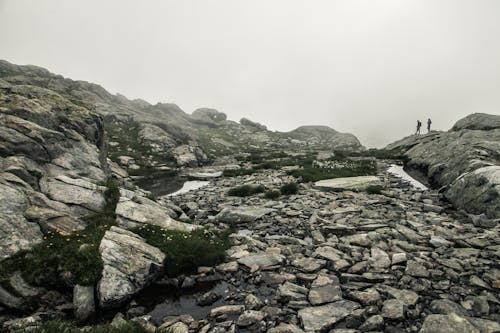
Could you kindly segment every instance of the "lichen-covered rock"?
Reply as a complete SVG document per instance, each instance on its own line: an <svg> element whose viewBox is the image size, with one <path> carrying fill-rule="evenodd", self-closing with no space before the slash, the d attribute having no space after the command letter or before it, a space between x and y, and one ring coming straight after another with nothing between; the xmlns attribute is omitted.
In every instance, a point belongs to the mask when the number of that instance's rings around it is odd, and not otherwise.
<svg viewBox="0 0 500 333"><path fill-rule="evenodd" d="M99 251L101 255L104 266L101 279L98 284L98 294L100 307L107 308L118 306L122 304L153 281L161 271L166 256L158 249L148 244L139 236L129 231L114 226L106 232L99 247Z"/></svg>
<svg viewBox="0 0 500 333"><path fill-rule="evenodd" d="M95 313L94 285L86 286L76 285L73 290L73 302L74 312L75 318L79 321L84 321L92 317Z"/></svg>

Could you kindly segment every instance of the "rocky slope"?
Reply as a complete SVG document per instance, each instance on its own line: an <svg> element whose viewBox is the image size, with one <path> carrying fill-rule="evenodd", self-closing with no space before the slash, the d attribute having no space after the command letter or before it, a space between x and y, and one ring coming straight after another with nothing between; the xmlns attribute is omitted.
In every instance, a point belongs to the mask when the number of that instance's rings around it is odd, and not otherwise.
<svg viewBox="0 0 500 333"><path fill-rule="evenodd" d="M29 85L51 90L75 104L94 111L103 116L109 143L110 156L113 160L133 169L143 166L173 165L190 166L205 164L211 159L229 154L252 150L287 149L294 150L307 148L332 150L336 148L361 149L361 145L355 136L338 132L327 127L305 127L286 133L268 131L265 126L244 118L239 123L228 120L225 114L216 110L207 108L195 110L192 114L187 114L174 104L160 103L153 105L141 100L129 100L120 95L111 95L100 86L82 81L75 81L53 74L42 68L31 66L18 66L0 60L0 85Z"/></svg>
<svg viewBox="0 0 500 333"><path fill-rule="evenodd" d="M460 120L447 132L432 132L428 134L419 136L413 135L391 144L386 148L401 150L408 159L407 168L421 174L432 185L436 187L444 187L445 196L458 207L472 213L479 214L484 213L490 217L500 218L500 115L472 114Z"/></svg>

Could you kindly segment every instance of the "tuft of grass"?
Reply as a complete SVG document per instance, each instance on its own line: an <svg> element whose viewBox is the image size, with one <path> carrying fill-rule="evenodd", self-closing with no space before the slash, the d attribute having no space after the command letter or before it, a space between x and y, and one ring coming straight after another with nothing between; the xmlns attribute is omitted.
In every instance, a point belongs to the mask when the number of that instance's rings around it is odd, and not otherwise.
<svg viewBox="0 0 500 333"><path fill-rule="evenodd" d="M261 185L241 185L243 186L238 186L230 189L227 193L227 195L232 196L244 197L249 196L256 194L263 193L265 192L265 187Z"/></svg>
<svg viewBox="0 0 500 333"><path fill-rule="evenodd" d="M281 193L279 190L270 190L266 192L265 193L265 198L270 199L275 199L279 197L280 197Z"/></svg>
<svg viewBox="0 0 500 333"><path fill-rule="evenodd" d="M144 238L146 242L158 248L166 254L165 263L165 273L169 276L176 276L182 274L188 274L195 273L198 267L203 266L213 266L223 261L225 257L225 252L231 245L229 238L229 233L214 232L207 229L200 229L190 232L186 232L165 230L157 226L149 225L144 225L132 231Z"/></svg>
<svg viewBox="0 0 500 333"><path fill-rule="evenodd" d="M298 191L299 187L297 183L287 183L280 187L280 191L282 195L289 195L296 194Z"/></svg>
<svg viewBox="0 0 500 333"><path fill-rule="evenodd" d="M151 333L151 330L149 330L137 323L129 321L122 323L121 325L105 324L89 327L79 328L72 323L68 322L53 320L54 321L49 321L36 328L32 328L14 331L16 333L78 333L82 332L89 333ZM156 329L154 333L166 333L168 330L160 330Z"/></svg>
<svg viewBox="0 0 500 333"><path fill-rule="evenodd" d="M366 192L369 194L381 194L381 192L383 189L384 188L380 185L371 185L366 188Z"/></svg>
<svg viewBox="0 0 500 333"><path fill-rule="evenodd" d="M15 255L0 262L0 281L6 281L15 271L20 270L23 277L29 284L57 289L72 288L75 284L88 285L96 283L101 275L103 265L98 249L100 241L105 233L115 222L115 209L120 196L118 187L112 180L103 183L107 188L105 195L106 204L101 211L85 218L87 225L85 230L71 234L50 232L44 235L44 240L28 251L21 251Z"/></svg>

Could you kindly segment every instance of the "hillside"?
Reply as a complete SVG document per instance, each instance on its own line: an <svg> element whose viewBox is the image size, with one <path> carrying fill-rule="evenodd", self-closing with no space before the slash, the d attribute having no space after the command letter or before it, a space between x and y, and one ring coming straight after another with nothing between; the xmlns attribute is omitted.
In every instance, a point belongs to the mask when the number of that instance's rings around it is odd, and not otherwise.
<svg viewBox="0 0 500 333"><path fill-rule="evenodd" d="M157 166L161 165L178 166L193 166L206 164L221 156L259 150L305 150L364 149L355 135L342 133L323 126L302 127L290 132L278 132L268 131L265 126L244 118L238 123L227 119L225 114L216 110L207 108L195 110L192 114L186 113L175 104L161 103L152 105L142 100L129 100L121 95L112 95L98 85L81 81L76 81L53 74L42 68L34 66L18 66L5 61L0 61L0 87L7 89L11 86L28 85L46 89L63 97L76 105L92 110L103 116L106 133L109 143L109 156L116 162L120 162L119 156L128 156L134 158L141 166Z"/></svg>

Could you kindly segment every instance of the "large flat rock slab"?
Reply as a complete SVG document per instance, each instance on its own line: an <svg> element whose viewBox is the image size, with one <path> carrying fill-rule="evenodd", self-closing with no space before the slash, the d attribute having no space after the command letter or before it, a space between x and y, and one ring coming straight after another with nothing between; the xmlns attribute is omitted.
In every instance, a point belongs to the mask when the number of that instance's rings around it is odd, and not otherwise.
<svg viewBox="0 0 500 333"><path fill-rule="evenodd" d="M216 217L218 221L229 224L235 224L252 222L274 211L274 209L268 208L257 207L247 206L242 206L240 207L227 207L222 210Z"/></svg>
<svg viewBox="0 0 500 333"><path fill-rule="evenodd" d="M119 226L127 229L131 229L146 224L158 226L167 230L174 230L190 232L200 227L199 226L181 222L173 219L169 214L169 210L154 202L146 202L140 203L122 196L116 207L117 222Z"/></svg>
<svg viewBox="0 0 500 333"><path fill-rule="evenodd" d="M310 307L299 310L298 314L305 332L318 332L329 329L334 324L351 314L352 312L361 307L358 303L347 300L342 300L340 301L320 306Z"/></svg>
<svg viewBox="0 0 500 333"><path fill-rule="evenodd" d="M100 244L99 251L101 255L104 266L101 279L98 284L98 298L101 307L106 308L120 306L145 287L155 279L161 271L166 256L157 248L146 243L144 239L129 231L113 226L105 234Z"/></svg>
<svg viewBox="0 0 500 333"><path fill-rule="evenodd" d="M375 176L360 176L356 177L349 177L330 179L323 180L315 182L314 186L319 189L324 190L331 191L354 190L366 190L370 186L382 186L383 184L380 178Z"/></svg>

